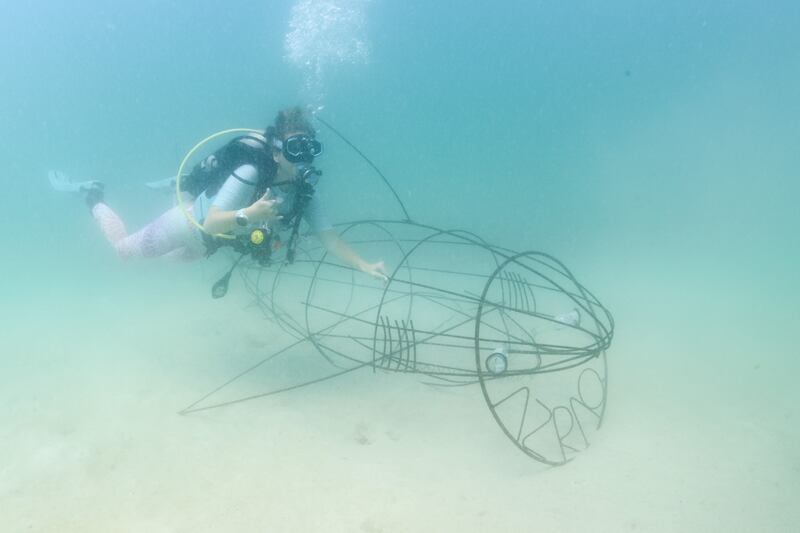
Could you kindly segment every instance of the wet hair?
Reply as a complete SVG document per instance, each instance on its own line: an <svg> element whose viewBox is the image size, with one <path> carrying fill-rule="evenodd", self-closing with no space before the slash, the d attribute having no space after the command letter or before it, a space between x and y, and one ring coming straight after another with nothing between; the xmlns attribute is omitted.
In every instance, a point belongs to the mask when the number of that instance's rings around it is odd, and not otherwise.
<svg viewBox="0 0 800 533"><path fill-rule="evenodd" d="M266 128L265 135L271 146L274 139L283 140L288 133L302 132L315 137L316 132L312 125L309 117L305 110L299 106L295 106L279 111L272 125Z"/></svg>

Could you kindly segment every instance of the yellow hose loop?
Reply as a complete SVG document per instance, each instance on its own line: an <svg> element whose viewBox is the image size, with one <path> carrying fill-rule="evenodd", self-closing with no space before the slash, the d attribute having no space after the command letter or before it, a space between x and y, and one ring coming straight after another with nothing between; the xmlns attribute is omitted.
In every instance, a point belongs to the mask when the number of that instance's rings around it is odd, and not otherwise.
<svg viewBox="0 0 800 533"><path fill-rule="evenodd" d="M233 133L250 133L263 134L263 130L257 130L245 128L234 128L220 131L209 136L196 144L186 155L181 162L176 178L176 193L177 203L187 220L202 232L217 238L232 239L236 239L233 235L218 233L220 234L210 234L197 221L185 206L181 192L181 181L185 165L195 152L207 143L219 137Z"/></svg>

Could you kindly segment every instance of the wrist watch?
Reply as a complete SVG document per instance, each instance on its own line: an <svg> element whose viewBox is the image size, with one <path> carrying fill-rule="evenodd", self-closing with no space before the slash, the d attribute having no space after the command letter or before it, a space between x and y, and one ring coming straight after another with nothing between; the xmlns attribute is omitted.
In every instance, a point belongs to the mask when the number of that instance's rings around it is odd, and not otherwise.
<svg viewBox="0 0 800 533"><path fill-rule="evenodd" d="M239 209L235 214L235 220L238 225L243 227L249 225L249 220L244 210L245 209Z"/></svg>

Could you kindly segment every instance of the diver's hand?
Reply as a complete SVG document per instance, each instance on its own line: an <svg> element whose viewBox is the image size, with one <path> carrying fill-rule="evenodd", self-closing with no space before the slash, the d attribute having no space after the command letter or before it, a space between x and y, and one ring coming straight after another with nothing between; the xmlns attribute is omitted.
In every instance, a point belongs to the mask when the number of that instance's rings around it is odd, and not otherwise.
<svg viewBox="0 0 800 533"><path fill-rule="evenodd" d="M244 210L251 223L269 222L279 220L283 217L279 213L278 209L282 199L273 199L271 196L271 191L268 187L265 194Z"/></svg>
<svg viewBox="0 0 800 533"><path fill-rule="evenodd" d="M365 273L377 279L379 279L385 283L389 280L387 271L386 270L384 262L380 261L375 263L368 263L362 261L358 267L360 271Z"/></svg>

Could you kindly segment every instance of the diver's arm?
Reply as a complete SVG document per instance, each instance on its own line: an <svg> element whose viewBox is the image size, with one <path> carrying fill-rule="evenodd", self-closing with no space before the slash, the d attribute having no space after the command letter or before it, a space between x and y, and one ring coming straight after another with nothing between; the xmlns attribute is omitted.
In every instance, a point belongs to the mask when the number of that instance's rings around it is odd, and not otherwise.
<svg viewBox="0 0 800 533"><path fill-rule="evenodd" d="M270 197L271 193L268 188L266 193L252 204L243 210L250 224L259 224L265 221L279 220L281 217L278 213L278 207L276 199ZM239 226L236 220L236 210L223 210L213 206L209 208L205 222L203 226L205 231L211 234L231 232Z"/></svg>
<svg viewBox="0 0 800 533"><path fill-rule="evenodd" d="M333 254L346 264L360 271L368 274L383 281L388 281L388 277L385 268L384 262L380 261L376 263L369 263L362 259L357 252L349 246L334 229L328 229L317 233L320 239L328 251Z"/></svg>
<svg viewBox="0 0 800 533"><path fill-rule="evenodd" d="M210 234L227 233L235 229L238 225L235 219L236 211L225 211L213 206L209 208L207 216L203 226L204 231Z"/></svg>
<svg viewBox="0 0 800 533"><path fill-rule="evenodd" d="M203 228L209 234L227 233L239 227L236 221L236 213L242 206L250 224L258 224L278 217L278 211L275 199L271 199L271 192L268 188L265 194L250 205L246 203L253 198L258 181L258 172L254 165L245 164L236 168L221 186L207 212Z"/></svg>

